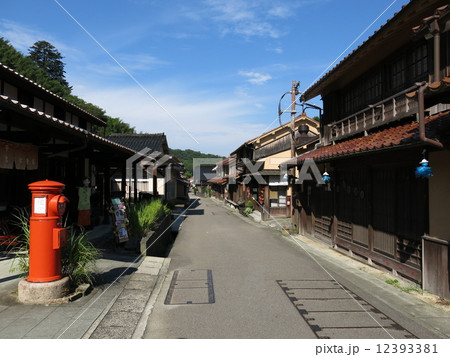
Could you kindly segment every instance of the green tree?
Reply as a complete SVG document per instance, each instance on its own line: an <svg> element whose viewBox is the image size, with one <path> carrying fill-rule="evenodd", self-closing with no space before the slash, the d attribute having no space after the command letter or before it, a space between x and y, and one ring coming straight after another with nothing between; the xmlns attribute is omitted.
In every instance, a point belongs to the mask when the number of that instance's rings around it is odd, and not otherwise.
<svg viewBox="0 0 450 357"><path fill-rule="evenodd" d="M65 65L62 59L64 58L58 50L50 43L46 41L37 41L30 47L29 52L29 56L32 61L37 64L39 68L43 69L49 76L51 80L55 80L59 82L63 87L69 88L69 85L65 78Z"/></svg>
<svg viewBox="0 0 450 357"><path fill-rule="evenodd" d="M9 41L1 37L0 38L0 62L10 68L15 69L19 60L24 57L21 53L16 50L10 43Z"/></svg>
<svg viewBox="0 0 450 357"><path fill-rule="evenodd" d="M44 69L39 67L29 56L25 56L13 47L8 40L0 37L0 62L5 65L23 75L29 79L39 84L48 90L62 97L69 94L71 90L68 86L63 86L59 81L52 79Z"/></svg>
<svg viewBox="0 0 450 357"><path fill-rule="evenodd" d="M135 129L128 124L124 122L119 118L114 118L107 115L106 114L105 110L76 96L71 94L64 97L67 100L88 112L89 113L106 122L105 137L108 137L110 134L115 133L131 134L135 133ZM100 135L103 135L103 129L96 126L93 129L93 131Z"/></svg>
<svg viewBox="0 0 450 357"><path fill-rule="evenodd" d="M107 123L105 136L107 137L111 134L116 133L130 134L134 134L135 132L135 128L124 122L121 119L108 116L104 116L106 117L106 123Z"/></svg>
<svg viewBox="0 0 450 357"><path fill-rule="evenodd" d="M105 132L106 137L113 133L135 133L135 128L126 123L119 118L114 118L107 115L105 110L76 96L71 94L71 88L64 77L64 65L61 54L53 45L45 41L37 41L29 50L30 56L24 55L13 47L8 40L0 37L0 62L50 91L83 109L107 123L106 130L104 131L100 128L94 126L93 131L101 135Z"/></svg>

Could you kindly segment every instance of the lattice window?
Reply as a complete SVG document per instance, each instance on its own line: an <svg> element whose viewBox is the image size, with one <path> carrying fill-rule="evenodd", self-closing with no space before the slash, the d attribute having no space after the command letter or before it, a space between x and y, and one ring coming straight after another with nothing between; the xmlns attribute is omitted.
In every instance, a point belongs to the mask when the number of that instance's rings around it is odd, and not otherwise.
<svg viewBox="0 0 450 357"><path fill-rule="evenodd" d="M405 62L406 62L404 57L401 58L392 63L391 68L391 84L393 92L400 91L405 87L406 81L406 66Z"/></svg>
<svg viewBox="0 0 450 357"><path fill-rule="evenodd" d="M370 76L366 82L366 102L368 103L372 103L377 101L381 98L382 94L382 75L381 71L378 72Z"/></svg>
<svg viewBox="0 0 450 357"><path fill-rule="evenodd" d="M428 53L426 44L422 44L422 45L412 50L410 57L411 64L410 67L410 72L412 81L417 81L426 79L428 72Z"/></svg>

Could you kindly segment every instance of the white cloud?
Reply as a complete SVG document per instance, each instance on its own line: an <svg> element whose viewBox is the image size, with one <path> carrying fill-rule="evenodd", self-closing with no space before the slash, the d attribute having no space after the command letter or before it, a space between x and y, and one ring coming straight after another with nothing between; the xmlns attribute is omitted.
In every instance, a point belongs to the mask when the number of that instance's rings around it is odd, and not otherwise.
<svg viewBox="0 0 450 357"><path fill-rule="evenodd" d="M211 19L217 22L222 29L223 34L233 33L247 37L266 37L277 38L281 36L282 32L275 28L269 21L265 19L264 12L265 12L263 4L257 3L247 2L236 0L206 0L205 2L212 14Z"/></svg>
<svg viewBox="0 0 450 357"><path fill-rule="evenodd" d="M269 15L274 16L272 17L286 18L292 16L292 9L291 9L287 6L276 6L274 7L268 11Z"/></svg>
<svg viewBox="0 0 450 357"><path fill-rule="evenodd" d="M232 0L227 1L221 0L206 0L205 3L210 6L211 10L217 14L214 18L229 22L233 22L253 20L255 17L255 15L249 4L245 2Z"/></svg>
<svg viewBox="0 0 450 357"><path fill-rule="evenodd" d="M253 83L251 84L261 85L268 81L268 80L272 79L271 75L254 72L252 72L240 71L239 73L240 75L248 78L248 82Z"/></svg>
<svg viewBox="0 0 450 357"><path fill-rule="evenodd" d="M285 51L280 47L275 47L273 48L269 48L268 50L269 52L273 52L279 54L281 54Z"/></svg>
<svg viewBox="0 0 450 357"><path fill-rule="evenodd" d="M258 110L249 98L223 98L203 93L185 91L181 92L162 88L152 88L148 90L158 101L164 109L157 104L143 91L137 87L103 88L95 88L91 84L83 86L82 92L76 94L88 101L93 103L105 109L108 115L118 117L135 128L137 132L157 133L163 132L167 135L169 146L173 148L192 149L226 156L250 138L260 135L266 127L265 123L261 123L258 114Z"/></svg>
<svg viewBox="0 0 450 357"><path fill-rule="evenodd" d="M16 49L20 51L25 53L30 46L35 42L42 39L42 34L40 34L36 31L32 29L16 23L12 21L4 19L0 19L0 32L1 36L8 40Z"/></svg>
<svg viewBox="0 0 450 357"><path fill-rule="evenodd" d="M161 65L168 65L169 62L159 59L156 57L146 54L127 54L123 55L119 54L117 57L118 61L126 68L130 70L150 70Z"/></svg>
<svg viewBox="0 0 450 357"><path fill-rule="evenodd" d="M14 48L26 55L28 54L28 50L35 42L44 40L50 43L61 53L64 58L78 58L83 55L80 51L65 44L57 40L54 36L35 28L33 28L5 19L0 19L0 36L9 41Z"/></svg>

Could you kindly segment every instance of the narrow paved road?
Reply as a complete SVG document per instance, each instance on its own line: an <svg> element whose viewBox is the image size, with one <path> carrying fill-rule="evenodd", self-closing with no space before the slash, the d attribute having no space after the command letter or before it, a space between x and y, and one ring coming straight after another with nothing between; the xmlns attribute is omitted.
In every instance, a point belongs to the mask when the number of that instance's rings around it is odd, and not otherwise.
<svg viewBox="0 0 450 357"><path fill-rule="evenodd" d="M171 262L167 276L148 322L144 338L374 338L434 338L434 335L412 324L387 303L375 298L379 291L368 283L356 281L343 270L339 272L339 267L326 267L327 261L308 255L299 247L291 243L279 233L245 219L211 199L198 199L190 208L170 254ZM327 269L334 269L332 278Z"/></svg>

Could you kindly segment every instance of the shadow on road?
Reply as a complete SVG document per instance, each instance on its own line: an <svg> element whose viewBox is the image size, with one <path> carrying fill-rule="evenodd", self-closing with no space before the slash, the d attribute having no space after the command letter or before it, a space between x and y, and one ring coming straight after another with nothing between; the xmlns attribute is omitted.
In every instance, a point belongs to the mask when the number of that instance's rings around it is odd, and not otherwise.
<svg viewBox="0 0 450 357"><path fill-rule="evenodd" d="M99 286L113 283L114 282L120 277L125 276L127 276L133 273L137 270L137 268L121 267L117 267L119 268L114 268L108 271L97 274L94 274L94 281L95 281L94 285L98 287Z"/></svg>
<svg viewBox="0 0 450 357"><path fill-rule="evenodd" d="M202 209L190 209L188 210L187 210L185 214L188 215L204 215L204 210Z"/></svg>

